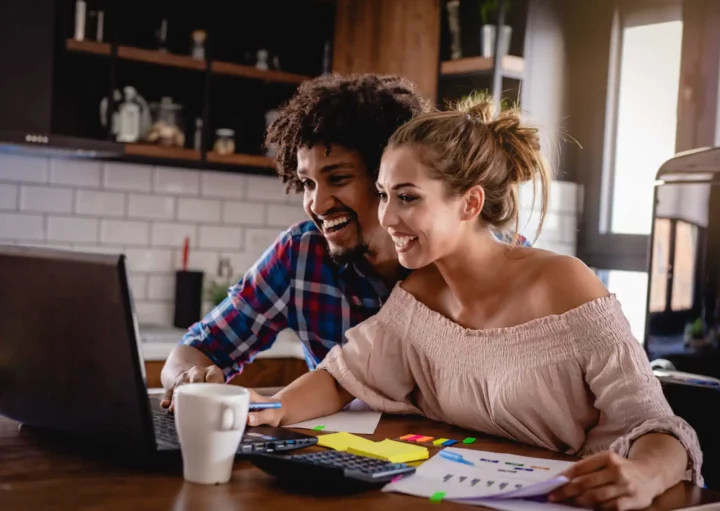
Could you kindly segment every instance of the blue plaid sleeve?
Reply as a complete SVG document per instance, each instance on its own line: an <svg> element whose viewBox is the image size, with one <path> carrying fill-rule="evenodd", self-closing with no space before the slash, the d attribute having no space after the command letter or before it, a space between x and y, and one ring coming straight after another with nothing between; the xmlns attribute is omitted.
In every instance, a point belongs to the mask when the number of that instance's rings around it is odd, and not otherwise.
<svg viewBox="0 0 720 511"><path fill-rule="evenodd" d="M257 353L272 346L278 333L288 326L289 308L293 302L291 280L292 271L296 258L292 235L286 232L277 239L238 283L229 288L227 297L201 320L189 327L180 344L194 347L206 355L216 365L222 369L227 379L241 372L245 363L252 362Z"/></svg>

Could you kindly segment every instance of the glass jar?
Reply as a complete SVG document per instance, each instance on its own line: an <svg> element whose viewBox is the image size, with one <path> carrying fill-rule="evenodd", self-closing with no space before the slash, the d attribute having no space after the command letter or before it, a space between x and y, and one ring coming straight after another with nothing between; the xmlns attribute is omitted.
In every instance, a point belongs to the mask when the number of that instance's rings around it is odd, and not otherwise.
<svg viewBox="0 0 720 511"><path fill-rule="evenodd" d="M155 143L165 146L172 147L184 147L185 143L184 122L182 115L183 106L172 102L172 97L163 97L159 103L152 103L150 107L152 118L152 124L146 138L148 142Z"/></svg>
<svg viewBox="0 0 720 511"><path fill-rule="evenodd" d="M225 128L216 129L215 135L216 134L213 150L218 154L222 155L233 154L235 151L234 130Z"/></svg>

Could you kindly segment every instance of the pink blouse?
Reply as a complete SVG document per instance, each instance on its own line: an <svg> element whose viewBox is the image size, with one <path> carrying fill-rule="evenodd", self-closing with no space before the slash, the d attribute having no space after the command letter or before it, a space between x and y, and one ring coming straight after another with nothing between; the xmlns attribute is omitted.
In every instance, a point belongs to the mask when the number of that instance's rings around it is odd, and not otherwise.
<svg viewBox="0 0 720 511"><path fill-rule="evenodd" d="M609 449L627 457L633 439L650 432L665 432L673 435L685 446L690 461L684 478L702 486L701 466L702 454L695 431L682 419L674 415L639 343L633 336L628 322L615 295L599 298L562 314L537 319L514 327L479 330L466 329L427 307L397 285L379 313L347 331L347 344L334 347L318 367L327 371L350 393L378 411L401 414L417 414L465 428L565 453L585 456Z"/></svg>

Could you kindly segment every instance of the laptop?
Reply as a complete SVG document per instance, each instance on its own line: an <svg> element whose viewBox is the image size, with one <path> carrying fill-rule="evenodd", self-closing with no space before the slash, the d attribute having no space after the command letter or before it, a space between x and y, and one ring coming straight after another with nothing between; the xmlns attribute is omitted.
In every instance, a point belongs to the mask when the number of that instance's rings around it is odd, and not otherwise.
<svg viewBox="0 0 720 511"><path fill-rule="evenodd" d="M149 396L135 311L127 274L125 256L85 253L40 247L0 245L0 414L31 427L68 435L84 444L101 445L124 455L147 458L160 453L180 453L172 415L159 404L160 396ZM314 445L318 438L283 428L247 427L237 454L290 450Z"/></svg>

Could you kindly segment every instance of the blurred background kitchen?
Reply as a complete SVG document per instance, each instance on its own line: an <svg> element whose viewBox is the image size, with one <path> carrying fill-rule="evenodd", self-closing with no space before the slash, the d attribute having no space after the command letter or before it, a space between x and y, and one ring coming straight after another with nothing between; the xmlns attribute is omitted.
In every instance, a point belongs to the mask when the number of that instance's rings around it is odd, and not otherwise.
<svg viewBox="0 0 720 511"><path fill-rule="evenodd" d="M297 0L174 2L167 0L2 0L0 14L0 242L127 255L151 387L159 385L158 373L165 357L188 326L188 314L177 316L177 272L194 275L199 316L212 308L284 229L304 218L300 196L286 195L273 170L273 147L262 147L264 130L300 82L323 73L371 72L400 74L415 82L422 93L440 108L475 91L490 91L500 100L519 103L529 121L542 126L543 145L556 170L549 214L536 246L580 257L618 294L637 338L653 359L681 370L719 377L717 316L720 279L720 194L715 183L720 156L710 148L718 145L718 99L720 56L720 6L716 0ZM289 333L245 369L238 382L250 386L284 385L306 370L300 345ZM522 189L522 233L533 238L538 219L528 189ZM656 180L662 166L668 177Z"/></svg>

